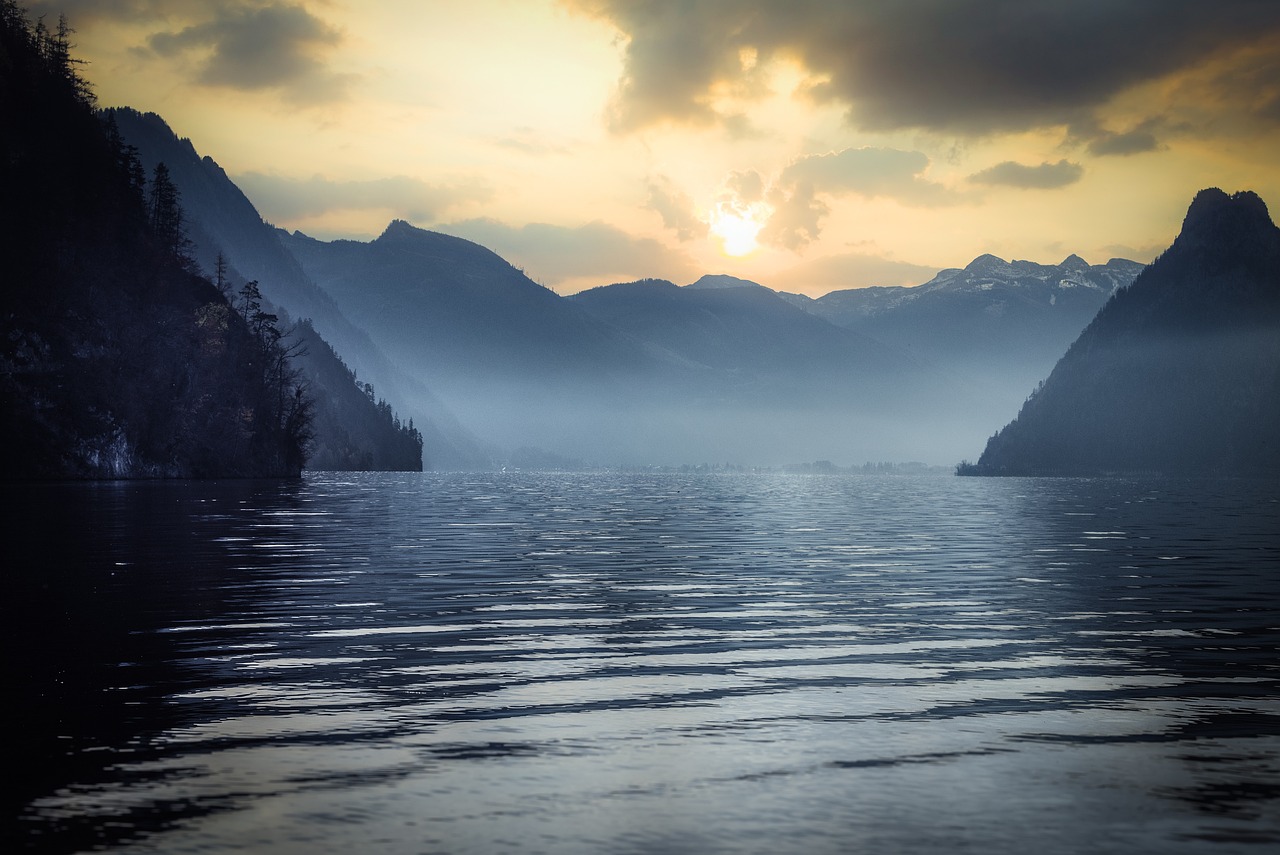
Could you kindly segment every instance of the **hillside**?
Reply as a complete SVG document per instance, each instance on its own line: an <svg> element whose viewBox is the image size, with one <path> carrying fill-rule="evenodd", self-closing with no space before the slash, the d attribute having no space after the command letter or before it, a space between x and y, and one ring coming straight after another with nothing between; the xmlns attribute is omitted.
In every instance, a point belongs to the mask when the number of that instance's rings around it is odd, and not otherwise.
<svg viewBox="0 0 1280 855"><path fill-rule="evenodd" d="M307 467L314 470L421 471L424 467L423 451L424 440L411 419L403 424L385 400L377 399L372 384L360 383L355 374L315 330L310 321L302 320L294 329L300 351L296 361L314 402L313 436Z"/></svg>
<svg viewBox="0 0 1280 855"><path fill-rule="evenodd" d="M318 241L299 233L278 233L309 275L329 293L348 316L373 333L391 356L443 389L457 390L480 375L493 379L518 380L629 370L643 355L629 343L617 341L590 318L486 248L466 240L414 227L396 220L375 241Z"/></svg>
<svg viewBox="0 0 1280 855"><path fill-rule="evenodd" d="M1174 474L1280 474L1280 234L1261 199L1251 192L1229 195L1216 188L1198 193L1172 246L1127 288L1118 292L1071 346L1039 390L1026 402L1016 419L990 439L977 464L963 469L972 474L1087 474L1140 471Z"/></svg>
<svg viewBox="0 0 1280 855"><path fill-rule="evenodd" d="M312 361L324 359L327 352L340 357L342 365L310 366L309 373L335 377L350 369L364 386L371 383L383 399L390 399L422 433L428 465L446 468L470 468L488 465L489 455L423 383L394 364L372 338L345 315L331 296L315 285L281 243L277 231L264 221L254 206L212 158L200 155L189 140L178 137L160 117L122 107L104 111L117 126L124 141L135 148L146 170L163 161L181 195L193 256L201 269L212 276L220 253L235 288L247 280L257 281L265 298L294 317L310 320L309 336L322 336L326 345L311 348ZM345 400L333 406L353 414L360 411L365 394L352 384L327 386L327 393ZM329 432L334 423L322 417L317 424L319 447L336 448L352 440L344 430ZM395 442L385 450L365 445L347 459L399 460ZM385 430L363 434L366 444ZM318 460L332 466L337 461L322 454ZM384 428L392 427L393 418L388 417Z"/></svg>
<svg viewBox="0 0 1280 855"><path fill-rule="evenodd" d="M95 113L92 94L78 77L65 38L31 25L14 5L0 5L0 132L0 251L7 265L0 314L0 423L11 458L6 478L64 478L296 476L302 467L309 433L309 402L295 380L271 316L252 305L233 306L214 284L194 273L181 240L180 216L171 185L159 169L148 179L135 155Z"/></svg>

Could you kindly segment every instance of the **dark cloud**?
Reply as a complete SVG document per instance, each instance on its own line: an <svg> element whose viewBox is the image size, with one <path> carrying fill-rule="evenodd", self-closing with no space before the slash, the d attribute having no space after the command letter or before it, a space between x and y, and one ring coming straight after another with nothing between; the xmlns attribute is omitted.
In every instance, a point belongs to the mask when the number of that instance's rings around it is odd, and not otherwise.
<svg viewBox="0 0 1280 855"><path fill-rule="evenodd" d="M696 216L692 200L689 196L681 191L665 176L657 176L648 181L649 196L645 207L655 211L660 215L666 228L675 232L679 241L686 241L705 236L708 232L708 225Z"/></svg>
<svg viewBox="0 0 1280 855"><path fill-rule="evenodd" d="M157 54L169 57L192 54L199 55L197 83L246 90L276 89L301 102L323 102L342 98L352 77L332 72L327 65L328 55L341 43L341 34L302 6L288 3L218 5L213 18L175 31L155 33L148 41L148 47Z"/></svg>
<svg viewBox="0 0 1280 855"><path fill-rule="evenodd" d="M525 268L531 277L545 285L555 285L574 279L592 278L599 284L656 276L678 281L691 281L700 273L686 255L650 238L636 238L614 226L597 221L574 228L538 222L516 227L492 219L480 218L434 226L440 231L477 242Z"/></svg>
<svg viewBox="0 0 1280 855"><path fill-rule="evenodd" d="M969 180L976 183L1007 186L1026 189L1052 189L1064 187L1079 181L1084 171L1082 165L1062 159L1056 163L1042 163L1036 166L1031 166L1011 161L1003 162L969 176Z"/></svg>
<svg viewBox="0 0 1280 855"><path fill-rule="evenodd" d="M143 44L133 46L138 53L190 61L192 83L248 91L271 90L296 103L309 104L343 99L355 76L337 72L330 67L330 61L342 44L342 33L310 10L309 4L287 0L227 0L215 4L199 0L64 0L60 3L40 2L33 7L34 14L66 14L72 26L107 21L138 25L150 31Z"/></svg>
<svg viewBox="0 0 1280 855"><path fill-rule="evenodd" d="M1270 0L1073 0L900 0L891 3L815 0L565 0L579 11L612 22L626 35L625 68L610 109L611 125L622 132L665 121L710 123L718 120L710 95L720 89L752 95L762 91L761 69L773 58L796 58L815 76L808 95L848 107L850 119L866 129L920 128L961 133L985 133L1067 123L1092 112L1129 87L1159 78L1280 34L1280 4Z"/></svg>
<svg viewBox="0 0 1280 855"><path fill-rule="evenodd" d="M453 206L491 199L492 191L479 181L463 182L450 185L433 185L409 177L394 177L364 181L334 181L318 176L304 180L254 172L237 175L235 181L269 221L282 222L322 215L329 212L348 210L389 210L398 218L420 222L431 222Z"/></svg>
<svg viewBox="0 0 1280 855"><path fill-rule="evenodd" d="M1163 118L1150 117L1123 131L1115 131L1102 126L1091 117L1087 117L1068 127L1068 137L1072 142L1084 145L1089 154L1096 156L1125 156L1161 150L1164 146L1159 138L1177 130Z"/></svg>
<svg viewBox="0 0 1280 855"><path fill-rule="evenodd" d="M624 73L607 117L610 126L623 132L670 120L696 124L712 124L723 119L711 106L710 84L720 82L745 95L763 91L757 64L743 55L741 39L729 28L715 24L714 9L705 8L707 4L676 2L599 3L589 0L574 4L591 14L612 19L630 36ZM742 116L729 117L736 133L746 131L749 125Z"/></svg>
<svg viewBox="0 0 1280 855"><path fill-rule="evenodd" d="M1150 152L1160 149L1160 144L1154 133L1149 130L1138 130L1121 133L1106 133L1098 136L1088 144L1088 152L1096 156L1117 155L1127 155Z"/></svg>

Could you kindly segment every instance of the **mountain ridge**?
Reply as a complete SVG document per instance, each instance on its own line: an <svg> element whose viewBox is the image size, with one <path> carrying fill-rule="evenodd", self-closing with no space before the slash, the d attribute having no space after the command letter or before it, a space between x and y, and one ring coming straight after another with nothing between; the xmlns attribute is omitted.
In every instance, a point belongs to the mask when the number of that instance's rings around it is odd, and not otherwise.
<svg viewBox="0 0 1280 855"><path fill-rule="evenodd" d="M264 296L296 319L309 319L316 330L363 381L375 384L382 398L394 401L398 409L415 422L423 435L429 465L467 468L486 465L490 455L457 421L427 386L397 369L365 330L352 323L329 294L312 282L253 204L211 156L201 156L189 139L178 137L161 116L118 106L103 112L115 122L123 138L136 149L145 168L164 162L179 190L196 261L208 274L213 272L220 254L228 267L228 277L238 285L247 280L257 281Z"/></svg>
<svg viewBox="0 0 1280 855"><path fill-rule="evenodd" d="M1260 197L1247 191L1230 195L1211 187L1197 194L1173 243L1128 288L1116 293L1070 347L1015 419L990 438L977 463L961 467L970 474L1093 474L1130 471L1156 471L1168 474L1280 474L1280 234Z"/></svg>

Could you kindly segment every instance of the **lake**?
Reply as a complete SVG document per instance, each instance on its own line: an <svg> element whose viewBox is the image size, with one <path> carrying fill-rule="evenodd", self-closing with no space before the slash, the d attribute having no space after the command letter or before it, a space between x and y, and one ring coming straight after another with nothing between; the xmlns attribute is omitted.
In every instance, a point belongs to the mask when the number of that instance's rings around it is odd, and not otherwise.
<svg viewBox="0 0 1280 855"><path fill-rule="evenodd" d="M1262 853L1280 845L1280 483L1221 480L1025 479L759 474L307 473L300 482L10 484L5 607L11 707L6 829L17 850L185 853L920 853L987 852Z"/></svg>

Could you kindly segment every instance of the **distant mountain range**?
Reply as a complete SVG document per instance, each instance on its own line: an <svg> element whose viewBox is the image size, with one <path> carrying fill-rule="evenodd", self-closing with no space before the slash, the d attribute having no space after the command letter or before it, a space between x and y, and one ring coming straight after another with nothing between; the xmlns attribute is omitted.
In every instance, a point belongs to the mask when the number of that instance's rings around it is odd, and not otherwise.
<svg viewBox="0 0 1280 855"><path fill-rule="evenodd" d="M991 255L981 255L966 267L943 270L931 281L915 287L874 287L836 291L815 300L801 295L785 295L791 302L837 325L889 342L923 360L941 365L986 388L993 411L1015 408L1050 368L1111 295L1132 282L1144 265L1124 259L1113 259L1104 265L1090 265L1074 254L1057 265L1042 265L1027 261L1008 262Z"/></svg>
<svg viewBox="0 0 1280 855"><path fill-rule="evenodd" d="M374 242L318 241L301 234L281 234L282 243L355 322L371 332L394 360L425 379L470 428L506 447L528 445L606 463L685 462L691 459L780 463L792 459L884 453L902 456L921 447L901 440L924 427L932 407L957 390L943 374L884 344L801 311L770 290L710 278L686 288L655 280L606 286L565 298L540 286L491 251L470 242L395 222ZM907 430L889 429L888 423L907 423Z"/></svg>
<svg viewBox="0 0 1280 855"><path fill-rule="evenodd" d="M815 300L728 276L708 276L683 287L661 280L611 284L562 298L481 245L395 221L374 241L323 241L268 226L216 163L173 134L159 117L121 110L116 120L147 163L165 161L182 191L201 265L210 266L220 250L240 277L258 279L266 295L297 317L306 317L358 374L414 419L423 434L427 465L457 468L481 467L521 449L522 459L583 460L607 464L724 461L776 464L813 459L951 461L989 434L992 422L1015 410L1108 297L1135 277L1142 265L1118 259L1093 267L1073 255L1056 267L982 256L963 269L946 270L920 287L840 290Z"/></svg>
<svg viewBox="0 0 1280 855"><path fill-rule="evenodd" d="M1176 241L1127 288L1116 293L1072 345L1014 420L990 439L977 464L961 467L969 474L1098 474L1139 471L1172 474L1280 475L1280 234L1261 199L1249 191L1232 195L1210 188L1195 196Z"/></svg>
<svg viewBox="0 0 1280 855"><path fill-rule="evenodd" d="M945 460L988 433L992 420L1015 409L1112 291L1127 284L1142 266L1121 259L1093 268L1073 256L1054 268L984 256L964 270L948 271L918 288L872 289L869 301L855 292L837 292L832 299L808 300L729 276L707 276L683 288L663 279L613 284L563 298L540 286L502 258L478 244L394 221L375 241L320 241L299 233L277 232L281 242L354 323L369 331L396 363L431 386L466 425L488 440L508 448L532 445L562 455L613 463L739 460L773 463L815 458Z"/></svg>

